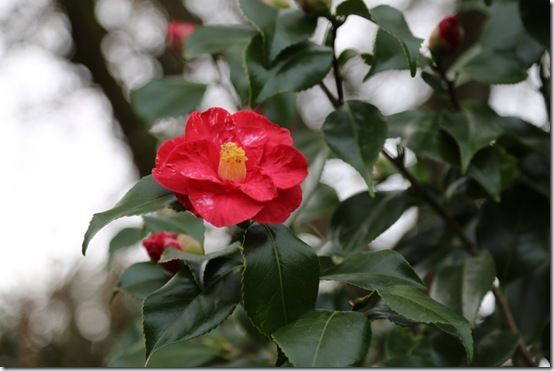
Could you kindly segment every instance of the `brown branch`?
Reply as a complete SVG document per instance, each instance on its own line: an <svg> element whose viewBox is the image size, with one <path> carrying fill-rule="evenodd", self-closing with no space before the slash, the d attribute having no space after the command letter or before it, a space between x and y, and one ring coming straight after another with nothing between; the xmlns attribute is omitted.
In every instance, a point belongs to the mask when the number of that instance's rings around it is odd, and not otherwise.
<svg viewBox="0 0 554 371"><path fill-rule="evenodd" d="M83 64L91 73L94 81L102 90L112 105L114 115L117 120L132 153L133 161L141 176L150 174L154 161L156 146L156 141L149 133L125 97L121 87L110 73L101 52L101 43L107 32L98 24L95 18L94 6L95 2L91 0L59 0L68 17L71 24L71 31L74 44L74 54L72 58L74 62Z"/></svg>

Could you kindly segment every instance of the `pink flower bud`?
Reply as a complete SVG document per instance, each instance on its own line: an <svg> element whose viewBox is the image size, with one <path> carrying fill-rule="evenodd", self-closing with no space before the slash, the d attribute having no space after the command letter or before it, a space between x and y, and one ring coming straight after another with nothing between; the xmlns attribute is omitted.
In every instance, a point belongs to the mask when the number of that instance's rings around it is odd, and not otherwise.
<svg viewBox="0 0 554 371"><path fill-rule="evenodd" d="M458 16L448 16L443 18L437 27L436 27L431 35L429 42L429 49L433 55L446 55L454 53L460 46L463 39L464 33L462 28L459 24Z"/></svg>
<svg viewBox="0 0 554 371"><path fill-rule="evenodd" d="M178 21L171 21L167 27L167 37L170 44L177 52L181 52L183 45L185 41L190 35L194 31L196 24L190 22Z"/></svg>

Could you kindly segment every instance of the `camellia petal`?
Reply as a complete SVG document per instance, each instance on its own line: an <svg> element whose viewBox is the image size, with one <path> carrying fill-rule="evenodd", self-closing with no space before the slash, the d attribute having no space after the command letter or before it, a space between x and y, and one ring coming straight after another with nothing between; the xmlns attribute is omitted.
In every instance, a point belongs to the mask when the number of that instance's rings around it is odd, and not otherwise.
<svg viewBox="0 0 554 371"><path fill-rule="evenodd" d="M263 209L252 219L260 223L271 224L281 224L286 220L295 209L299 207L302 201L302 190L299 185L288 189L279 191L278 197L271 201L265 204Z"/></svg>
<svg viewBox="0 0 554 371"><path fill-rule="evenodd" d="M217 147L210 141L203 140L194 142L184 142L174 148L169 154L161 166L157 166L152 173L155 180L163 186L175 192L187 194L186 180L190 179L201 180L208 180L213 182L220 183L221 181L217 173L217 164L219 160L219 155Z"/></svg>
<svg viewBox="0 0 554 371"><path fill-rule="evenodd" d="M266 144L270 143L274 145L281 144L291 146L293 141L289 131L273 123L263 116L254 111L240 111L232 115L233 120L238 129L238 137L240 138L241 144L245 149L249 160L246 166L250 169L258 166L265 149Z"/></svg>
<svg viewBox="0 0 554 371"><path fill-rule="evenodd" d="M155 163L157 167L163 166L167 160L171 152L181 144L184 143L184 137L177 137L164 142L159 148L156 157Z"/></svg>
<svg viewBox="0 0 554 371"><path fill-rule="evenodd" d="M185 128L185 142L191 142L201 140L209 140L219 146L220 145L227 142L236 142L236 125L234 124L230 114L225 110L221 108L212 108L202 112L194 112L190 115Z"/></svg>
<svg viewBox="0 0 554 371"><path fill-rule="evenodd" d="M242 192L254 199L258 201L268 201L274 199L278 194L277 190L272 181L271 178L258 172L251 172L244 183L240 184L240 188Z"/></svg>
<svg viewBox="0 0 554 371"><path fill-rule="evenodd" d="M240 223L251 218L261 210L264 204L254 200L239 190L230 190L223 188L224 186L206 182L197 182L191 182L190 190L188 195L193 207L200 216L211 224L217 227L221 227Z"/></svg>
<svg viewBox="0 0 554 371"><path fill-rule="evenodd" d="M261 171L272 179L276 187L283 189L289 188L299 184L304 180L307 175L307 162L303 155L297 150L290 146L278 145L267 150L260 165Z"/></svg>

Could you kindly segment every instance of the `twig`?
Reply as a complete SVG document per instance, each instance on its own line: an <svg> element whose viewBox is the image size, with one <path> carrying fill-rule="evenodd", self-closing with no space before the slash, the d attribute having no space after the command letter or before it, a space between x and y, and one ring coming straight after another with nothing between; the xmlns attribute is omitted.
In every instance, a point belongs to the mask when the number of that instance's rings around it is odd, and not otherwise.
<svg viewBox="0 0 554 371"><path fill-rule="evenodd" d="M455 87L453 82L447 77L446 72L443 67L441 63L437 59L436 63L431 65L432 69L436 71L445 83L446 84L451 103L452 103L454 110L459 111L461 108L457 96L455 92Z"/></svg>

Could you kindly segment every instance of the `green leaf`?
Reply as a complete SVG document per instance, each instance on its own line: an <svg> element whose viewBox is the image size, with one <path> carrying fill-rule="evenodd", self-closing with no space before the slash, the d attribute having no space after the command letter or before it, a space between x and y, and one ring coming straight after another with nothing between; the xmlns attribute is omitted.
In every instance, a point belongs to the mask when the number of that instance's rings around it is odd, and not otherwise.
<svg viewBox="0 0 554 371"><path fill-rule="evenodd" d="M420 47L423 40L418 38L413 35L406 22L402 13L395 8L385 5L378 6L368 11L367 8L362 0L347 0L337 7L336 13L341 16L356 15L367 19L377 24L380 28L377 34L374 52L374 56L371 68L366 78L384 70L409 68L412 78L416 73L417 63ZM405 61L401 60L405 57Z"/></svg>
<svg viewBox="0 0 554 371"><path fill-rule="evenodd" d="M269 62L273 62L282 51L291 46L307 40L310 38L314 31L317 23L317 18L306 16L303 11L296 9L276 9L258 0L240 0L239 4L243 14L254 27L261 33L264 43L264 50Z"/></svg>
<svg viewBox="0 0 554 371"><path fill-rule="evenodd" d="M452 140L441 128L441 120L442 112L415 111L406 111L385 117L388 128L388 137L392 138L397 137L402 138L404 145L414 151L417 156L423 157L448 164L457 166L459 155Z"/></svg>
<svg viewBox="0 0 554 371"><path fill-rule="evenodd" d="M404 356L411 354L418 344L420 339L418 335L416 335L409 329L402 327L395 326L389 333L386 338L385 343L385 349L386 357L390 359L395 357L399 357Z"/></svg>
<svg viewBox="0 0 554 371"><path fill-rule="evenodd" d="M497 150L493 147L489 147L478 152L472 161L468 171L468 175L479 183L492 197L496 202L500 202L500 196L502 189L502 182L500 162L500 156Z"/></svg>
<svg viewBox="0 0 554 371"><path fill-rule="evenodd" d="M468 362L473 358L473 340L470 327L467 321L462 317L451 310L447 307L435 301L429 297L422 291L412 286L393 286L377 290L384 303L390 307L393 311L409 319L417 322L435 324L441 329L459 338L465 349Z"/></svg>
<svg viewBox="0 0 554 371"><path fill-rule="evenodd" d="M176 200L175 194L162 187L149 175L142 178L133 186L113 208L100 213L94 214L85 233L82 245L82 253L85 254L89 243L93 236L105 226L115 220L122 217L143 214L161 209Z"/></svg>
<svg viewBox="0 0 554 371"><path fill-rule="evenodd" d="M523 25L530 35L540 42L543 47L550 50L550 4L548 0L535 0L533 1L519 0L519 8Z"/></svg>
<svg viewBox="0 0 554 371"><path fill-rule="evenodd" d="M109 254L111 255L118 251L132 246L136 244L142 240L146 235L145 231L141 228L124 228L115 235L110 242L109 247Z"/></svg>
<svg viewBox="0 0 554 371"><path fill-rule="evenodd" d="M174 249L166 249L158 261L161 263L173 260L182 260L189 268L197 284L201 289L205 289L207 279L206 274L209 265L217 260L233 260L233 255L239 253L236 244L205 255L192 254L182 250ZM238 261L237 264L229 264L230 268L240 264ZM219 273L226 274L227 272L223 271Z"/></svg>
<svg viewBox="0 0 554 371"><path fill-rule="evenodd" d="M183 268L166 284L145 299L143 309L144 327L147 363L154 352L170 344L186 341L210 331L228 317L240 299L240 276L236 270L232 271L203 291L199 289L189 269Z"/></svg>
<svg viewBox="0 0 554 371"><path fill-rule="evenodd" d="M513 355L518 345L518 335L498 330L495 330L477 341L475 347L475 357L471 366L484 367L500 367Z"/></svg>
<svg viewBox="0 0 554 371"><path fill-rule="evenodd" d="M442 114L442 119L441 126L457 143L460 154L461 167L462 173L466 173L472 158L478 151L488 146L502 134L501 130L498 123L501 118L491 109L487 106L476 104L469 104L464 107L463 113Z"/></svg>
<svg viewBox="0 0 554 371"><path fill-rule="evenodd" d="M132 92L131 97L131 101L134 108L140 117L151 127L155 121L162 118L180 116L186 115L193 111L202 99L207 85L190 82L179 76L175 76L152 80L142 87Z"/></svg>
<svg viewBox="0 0 554 371"><path fill-rule="evenodd" d="M155 215L148 215L143 217L145 228L151 232L165 232L186 234L192 237L202 244L204 243L204 225L202 219L196 217L188 212L166 212L162 213L159 213Z"/></svg>
<svg viewBox="0 0 554 371"><path fill-rule="evenodd" d="M164 285L171 277L165 270L156 264L151 262L141 262L132 265L123 273L115 289L118 290L123 291L140 300L144 300L147 296Z"/></svg>
<svg viewBox="0 0 554 371"><path fill-rule="evenodd" d="M550 134L547 132L534 125L514 117L503 117L499 125L502 127L503 132L502 137L498 140L506 142L506 144L511 146L512 143L516 143L540 154L546 158L550 158L550 151L551 147L550 140Z"/></svg>
<svg viewBox="0 0 554 371"><path fill-rule="evenodd" d="M375 197L370 197L366 191L353 196L342 202L333 215L331 222L331 230L332 240L338 245L347 253L357 250L364 247L384 232L398 220L401 216L412 204L411 199L404 192L380 192L375 194Z"/></svg>
<svg viewBox="0 0 554 371"><path fill-rule="evenodd" d="M297 220L303 222L308 222L322 218L332 214L340 204L335 189L319 182L313 191L313 195L306 203L305 207L299 215Z"/></svg>
<svg viewBox="0 0 554 371"><path fill-rule="evenodd" d="M446 267L439 271L434 282L431 296L439 302L456 311L461 314L473 325L477 318L478 311L485 294L492 289L496 272L494 262L492 257L487 251L483 251L477 257L467 257L462 265Z"/></svg>
<svg viewBox="0 0 554 371"><path fill-rule="evenodd" d="M313 249L301 241L287 227L275 225L254 225L247 230L244 242L244 268L242 274L242 291L244 307L249 317L262 333L269 335L282 326L293 321L308 310L313 309L318 291L319 277L319 266L317 257Z"/></svg>
<svg viewBox="0 0 554 371"><path fill-rule="evenodd" d="M348 48L344 50L343 50L339 56L337 60L340 67L342 67L351 59L361 54L358 50L352 48Z"/></svg>
<svg viewBox="0 0 554 371"><path fill-rule="evenodd" d="M261 35L256 35L246 49L245 54L245 62L250 88L250 104L260 103L273 96L280 93L305 90L319 83L326 75L331 68L332 58L332 52L330 48L320 46L307 42L287 49L270 67L266 67L263 60L263 40Z"/></svg>
<svg viewBox="0 0 554 371"><path fill-rule="evenodd" d="M298 118L298 112L296 104L296 93L291 92L287 93L279 94L268 99L261 104L263 114L273 122L278 124L280 127L290 128L294 125Z"/></svg>
<svg viewBox="0 0 554 371"><path fill-rule="evenodd" d="M225 52L230 48L238 44L242 44L246 45L255 34L255 30L241 26L230 26L209 25L205 26L200 26L196 27L192 34L187 39L184 48L184 53L186 58L193 58L205 54L217 54Z"/></svg>
<svg viewBox="0 0 554 371"><path fill-rule="evenodd" d="M369 348L371 337L371 328L370 323L363 314L356 312L335 312L314 310L305 314L294 322L277 330L273 335L275 341L295 367L344 367L353 365L363 360Z"/></svg>
<svg viewBox="0 0 554 371"><path fill-rule="evenodd" d="M408 285L417 288L424 289L425 287L416 273L406 260L398 253L392 250L383 250L374 252L366 251L353 254L348 257L342 262L324 273L321 278L325 280L332 280L344 282L368 290L376 290L396 285Z"/></svg>
<svg viewBox="0 0 554 371"><path fill-rule="evenodd" d="M551 317L551 283L550 279L551 273L550 260L550 256L544 258L543 264L529 274L512 281L507 284L506 289L506 296L515 321L526 344L532 344L539 338L545 329L549 332L548 327Z"/></svg>
<svg viewBox="0 0 554 371"><path fill-rule="evenodd" d="M387 127L383 117L377 108L371 104L359 101L349 101L333 112L326 118L322 128L328 145L338 157L351 165L358 171L365 181L371 194L373 194L373 167L383 147L387 134Z"/></svg>
<svg viewBox="0 0 554 371"><path fill-rule="evenodd" d="M504 283L531 272L550 259L550 242L549 203L548 199L522 186L510 189L502 194L502 201L498 203L488 202L481 208L476 231L478 245L491 253L494 259L499 280Z"/></svg>
<svg viewBox="0 0 554 371"><path fill-rule="evenodd" d="M339 4L336 9L336 16L344 16L346 17L350 15L356 15L367 19L374 22L373 18L363 0L346 0Z"/></svg>
<svg viewBox="0 0 554 371"><path fill-rule="evenodd" d="M543 51L543 47L525 31L520 17L518 0L507 0L503 1L495 1L491 6L488 13L489 17L483 27L479 41L462 55L452 68L453 72L459 75L460 82L472 79L489 84L501 84L514 83L527 79L527 69L539 59ZM533 4L539 0L533 0Z"/></svg>

